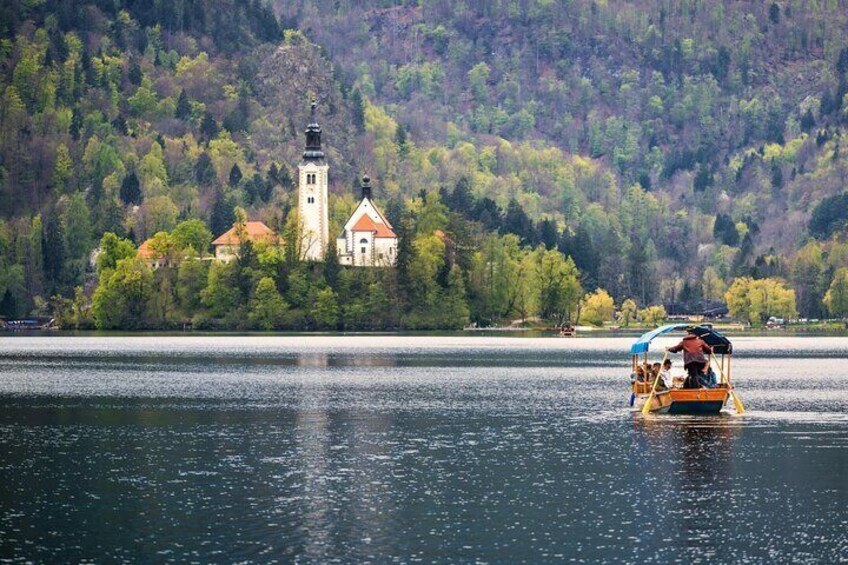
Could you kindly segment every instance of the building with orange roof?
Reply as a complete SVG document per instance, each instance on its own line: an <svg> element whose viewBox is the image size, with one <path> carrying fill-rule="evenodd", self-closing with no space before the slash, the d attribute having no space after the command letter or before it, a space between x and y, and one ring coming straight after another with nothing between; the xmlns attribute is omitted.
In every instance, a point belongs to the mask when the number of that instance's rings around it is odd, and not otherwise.
<svg viewBox="0 0 848 565"><path fill-rule="evenodd" d="M164 257L159 253L155 251L149 246L152 241L152 238L149 238L140 245L137 251L136 257L143 260L150 268L157 269L160 267L165 265Z"/></svg>
<svg viewBox="0 0 848 565"><path fill-rule="evenodd" d="M212 242L216 260L227 262L238 257L242 241L247 240L253 243L265 243L271 245L282 245L283 241L275 232L261 221L247 221L243 225L235 224L227 231Z"/></svg>
<svg viewBox="0 0 848 565"><path fill-rule="evenodd" d="M394 266L397 258L398 239L391 225L385 217L383 213L372 200L372 189L369 176L365 175L362 180L362 199L346 223L343 230L337 238L337 252L340 264L344 265L369 267L382 266Z"/></svg>

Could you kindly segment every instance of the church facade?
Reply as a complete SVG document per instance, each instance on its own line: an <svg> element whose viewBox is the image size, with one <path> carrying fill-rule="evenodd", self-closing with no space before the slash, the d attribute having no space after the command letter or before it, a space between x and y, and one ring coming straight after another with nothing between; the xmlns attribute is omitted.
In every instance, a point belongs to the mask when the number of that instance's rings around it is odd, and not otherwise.
<svg viewBox="0 0 848 565"><path fill-rule="evenodd" d="M369 176L365 175L362 180L362 194L361 201L348 220L336 241L339 262L343 265L369 267L381 267L394 266L397 259L398 239L391 225L373 201L371 194L372 189Z"/></svg>

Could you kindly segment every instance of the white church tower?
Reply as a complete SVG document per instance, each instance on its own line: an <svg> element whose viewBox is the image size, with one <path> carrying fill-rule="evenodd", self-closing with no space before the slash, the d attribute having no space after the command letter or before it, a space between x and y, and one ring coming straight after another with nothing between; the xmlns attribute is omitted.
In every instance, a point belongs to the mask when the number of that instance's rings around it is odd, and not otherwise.
<svg viewBox="0 0 848 565"><path fill-rule="evenodd" d="M302 233L302 255L305 260L322 261L327 248L329 238L328 225L328 168L321 145L321 129L316 120L316 103L313 99L311 106L311 119L306 129L306 147L299 165L298 202Z"/></svg>

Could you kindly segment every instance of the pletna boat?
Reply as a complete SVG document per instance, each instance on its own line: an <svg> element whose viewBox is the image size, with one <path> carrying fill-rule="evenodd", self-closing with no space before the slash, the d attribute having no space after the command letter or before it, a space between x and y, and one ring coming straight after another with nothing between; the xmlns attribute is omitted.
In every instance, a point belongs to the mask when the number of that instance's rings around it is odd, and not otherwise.
<svg viewBox="0 0 848 565"><path fill-rule="evenodd" d="M723 335L708 325L671 324L659 327L642 335L630 348L632 359L632 391L630 403L643 413L711 415L719 413L728 401L732 396L737 413L744 413L744 407L731 382L731 360L733 349L732 343ZM670 389L662 389L659 375L639 378L637 369L641 363L647 364L650 344L655 338L677 331L688 331L692 331L712 348L713 352L709 359L710 367L719 374L717 380L713 385L697 388L680 388L676 385ZM669 356L667 351L662 362Z"/></svg>

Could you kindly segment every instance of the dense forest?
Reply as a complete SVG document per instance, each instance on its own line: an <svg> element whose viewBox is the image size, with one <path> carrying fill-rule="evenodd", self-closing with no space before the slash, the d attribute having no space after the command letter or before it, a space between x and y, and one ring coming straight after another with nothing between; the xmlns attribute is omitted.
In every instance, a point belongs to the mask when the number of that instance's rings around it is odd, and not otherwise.
<svg viewBox="0 0 848 565"><path fill-rule="evenodd" d="M848 311L848 1L713 2L646 0L553 2L545 0L376 2L226 0L136 1L12 0L0 8L0 316L56 315L65 327L152 327L335 328L458 327L471 321L482 325L537 317L551 322L656 321L668 310L696 311L725 302L736 317L760 324L769 316L844 317ZM397 269L341 269L332 256L323 264L305 264L292 250L248 246L236 262L220 264L202 260L212 238L245 218L258 219L294 241L295 175L311 98L317 99L331 175L331 233L336 233L356 204L356 179L366 170L376 181L376 196L401 238ZM166 266L155 270L134 256L139 244L150 237Z"/></svg>

